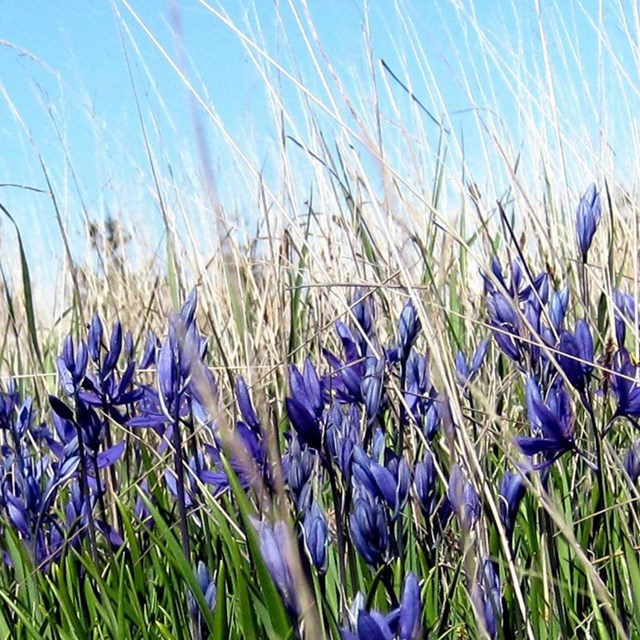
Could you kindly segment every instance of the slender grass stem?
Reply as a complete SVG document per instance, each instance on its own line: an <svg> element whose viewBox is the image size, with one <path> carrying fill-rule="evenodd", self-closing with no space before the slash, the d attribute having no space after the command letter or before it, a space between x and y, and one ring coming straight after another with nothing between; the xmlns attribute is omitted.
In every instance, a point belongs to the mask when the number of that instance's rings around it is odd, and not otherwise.
<svg viewBox="0 0 640 640"><path fill-rule="evenodd" d="M174 467L177 477L177 493L182 547L186 558L190 561L191 557L190 543L186 507L186 494L185 481L184 462L182 452L182 444L180 430L179 404L180 398L179 395L175 400L173 411L172 438L172 442L174 450Z"/></svg>
<svg viewBox="0 0 640 640"><path fill-rule="evenodd" d="M343 613L346 613L347 584L348 585L346 574L346 564L347 560L345 538L345 528L343 506L335 475L335 471L329 455L327 461L326 467L330 482L332 498L334 508L336 527L336 532L338 551L338 565L340 581L342 588L340 598L342 605Z"/></svg>

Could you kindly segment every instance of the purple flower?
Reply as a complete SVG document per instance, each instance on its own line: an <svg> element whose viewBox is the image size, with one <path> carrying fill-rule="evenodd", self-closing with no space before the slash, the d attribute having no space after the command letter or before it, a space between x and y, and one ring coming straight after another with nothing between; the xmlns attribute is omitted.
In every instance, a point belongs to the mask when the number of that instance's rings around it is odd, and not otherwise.
<svg viewBox="0 0 640 640"><path fill-rule="evenodd" d="M328 523L325 515L315 502L305 515L303 522L303 529L305 546L308 554L313 564L320 573L324 574L327 569Z"/></svg>
<svg viewBox="0 0 640 640"><path fill-rule="evenodd" d="M287 414L301 441L319 451L322 445L322 427L321 422L324 405L320 382L315 367L310 359L306 359L302 374L294 364L290 366L290 385L292 397L286 399Z"/></svg>
<svg viewBox="0 0 640 640"><path fill-rule="evenodd" d="M114 371L122 350L123 340L122 328L120 323L118 320L114 325L111 335L109 348L102 364L101 377L105 378Z"/></svg>
<svg viewBox="0 0 640 640"><path fill-rule="evenodd" d="M246 382L242 376L238 376L236 383L236 394L238 407L245 422L251 430L257 433L260 433L261 429L260 421L254 408Z"/></svg>
<svg viewBox="0 0 640 640"><path fill-rule="evenodd" d="M511 541L513 534L516 518L520 504L526 492L526 487L523 479L520 473L514 473L507 471L504 475L501 484L499 494L500 498L499 509L501 522L505 528L508 540Z"/></svg>
<svg viewBox="0 0 640 640"><path fill-rule="evenodd" d="M339 401L345 403L359 403L363 401L361 390L362 382L365 372L365 358L368 348L367 342L358 342L347 325L339 319L336 323L336 331L341 341L345 358L344 362L327 349L323 347L323 353L332 370L332 374L325 379L324 385L332 390Z"/></svg>
<svg viewBox="0 0 640 640"><path fill-rule="evenodd" d="M392 519L396 519L404 506L408 497L410 478L410 472L405 459L389 454L387 466L383 466L370 458L358 445L353 451L353 472L356 482L375 498L381 498L393 512Z"/></svg>
<svg viewBox="0 0 640 640"><path fill-rule="evenodd" d="M365 352L367 347L367 342L374 342L373 337L373 323L375 312L372 296L361 289L357 289L354 294L352 311L355 321L355 336L360 348L361 352Z"/></svg>
<svg viewBox="0 0 640 640"><path fill-rule="evenodd" d="M489 315L490 324L494 327L493 336L501 350L510 358L515 361L521 360L520 333L521 322L514 302L498 291L488 293L486 301Z"/></svg>
<svg viewBox="0 0 640 640"><path fill-rule="evenodd" d="M554 291L551 296L549 304L549 314L551 322L556 332L561 332L568 307L570 291L568 286L566 286L558 292Z"/></svg>
<svg viewBox="0 0 640 640"><path fill-rule="evenodd" d="M195 313L196 311L198 298L196 289L194 287L191 291L181 309L179 315L181 320L188 329L195 324Z"/></svg>
<svg viewBox="0 0 640 640"><path fill-rule="evenodd" d="M524 268L519 258L514 259L510 265L510 279L505 278L499 262L496 256L493 256L491 262L491 270L500 287L496 287L490 277L483 273L482 276L484 280L487 293L492 293L505 291L509 297L515 301L522 301L533 298L539 298L542 303L546 304L548 297L549 289L548 274L544 272L537 275L531 284L524 276Z"/></svg>
<svg viewBox="0 0 640 640"><path fill-rule="evenodd" d="M259 546L263 559L277 589L281 596L286 609L292 619L297 619L300 612L300 607L297 595L298 590L295 584L291 567L294 551L289 532L285 523L281 521L276 522L273 527L263 521L258 524Z"/></svg>
<svg viewBox="0 0 640 640"><path fill-rule="evenodd" d="M530 376L527 381L526 396L529 420L533 431L539 437L516 437L516 443L525 455L530 456L541 454L546 458L545 462L537 466L538 469L546 468L568 451L577 451L572 429L574 417L571 409L568 395L561 383L556 383L549 392L547 403L543 402L537 382Z"/></svg>
<svg viewBox="0 0 640 640"><path fill-rule="evenodd" d="M394 636L387 618L381 614L375 611L370 613L362 609L358 614L357 625L357 632L353 634L350 630L343 629L341 633L343 640L393 640Z"/></svg>
<svg viewBox="0 0 640 640"><path fill-rule="evenodd" d="M479 625L491 639L497 637L499 621L502 616L502 607L500 582L493 562L486 557L481 563L478 569L478 573L471 590L471 599L475 610Z"/></svg>
<svg viewBox="0 0 640 640"><path fill-rule="evenodd" d="M103 325L99 316L96 312L92 319L89 330L87 344L89 354L93 362L98 363L100 356L100 352L102 348L103 332Z"/></svg>
<svg viewBox="0 0 640 640"><path fill-rule="evenodd" d="M572 386L580 392L584 392L593 369L594 355L594 343L588 323L583 319L579 319L576 324L574 335L565 330L561 331L559 346L558 363L564 372Z"/></svg>
<svg viewBox="0 0 640 640"><path fill-rule="evenodd" d="M480 499L477 492L471 483L466 479L460 466L456 464L451 472L447 494L448 499L462 526L465 531L471 530L480 517L481 509Z"/></svg>
<svg viewBox="0 0 640 640"><path fill-rule="evenodd" d="M174 331L170 331L168 338L163 343L158 356L157 368L158 384L165 407L165 410L170 412L174 399L180 396L181 384L179 374L178 357L177 338Z"/></svg>
<svg viewBox="0 0 640 640"><path fill-rule="evenodd" d="M421 322L417 313L413 300L409 299L405 303L401 312L398 324L398 331L399 337L397 349L397 357L400 362L406 362L412 346L416 339L418 334L421 329Z"/></svg>
<svg viewBox="0 0 640 640"><path fill-rule="evenodd" d="M420 591L417 576L411 571L406 577L404 582L402 599L400 605L400 613L398 623L398 635L400 640L415 640L420 636L421 630L421 621L422 609L420 597Z"/></svg>
<svg viewBox="0 0 640 640"><path fill-rule="evenodd" d="M326 415L327 419L326 444L329 454L336 460L338 467L345 478L349 480L351 476L352 466L352 457L354 449L359 442L360 411L357 405L351 404L345 411L335 402Z"/></svg>
<svg viewBox="0 0 640 640"><path fill-rule="evenodd" d="M236 382L236 391L238 406L245 421L239 420L233 433L233 447L228 447L229 441L225 442L214 427L214 442L204 444L204 448L213 460L214 470L203 469L198 475L202 481L214 487L215 494L229 489L229 479L222 463L221 452L226 451L229 463L243 488L248 488L257 477L261 477L267 486L271 487L270 467L261 424L252 403L249 391L243 378L239 377ZM190 385L189 389L193 395L194 412L199 407L205 408L218 394L217 385L208 367L203 367L199 370L203 374L199 384ZM290 455L283 466L285 473L289 472Z"/></svg>
<svg viewBox="0 0 640 640"><path fill-rule="evenodd" d="M63 350L63 355L57 359L57 366L61 385L63 390L66 395L71 396L80 389L80 385L85 376L88 362L88 351L85 343L80 341L76 355L74 345L70 334L64 341Z"/></svg>
<svg viewBox="0 0 640 640"><path fill-rule="evenodd" d="M144 391L140 388L133 388L136 369L135 361L131 360L120 378L113 369L106 370L104 366L97 376L88 372L83 383L83 389L79 391L78 396L85 403L99 407L112 419L120 424L124 423L124 419L117 406L131 405L142 398Z"/></svg>
<svg viewBox="0 0 640 640"><path fill-rule="evenodd" d="M402 598L399 606L385 615L377 611L368 611L364 609L364 597L359 593L350 610L350 619L349 628L342 628L341 633L343 640L392 640L396 637L400 640L417 640L421 635L422 630L421 625L422 609L419 586L417 576L411 572L404 579Z"/></svg>
<svg viewBox="0 0 640 640"><path fill-rule="evenodd" d="M624 459L623 466L632 483L635 483L640 475L640 440L638 440L627 449Z"/></svg>
<svg viewBox="0 0 640 640"><path fill-rule="evenodd" d="M214 611L217 598L217 588L205 564L200 560L197 566L196 575L200 590L204 598L206 605L210 611ZM189 613L196 627L199 631L199 635L203 638L207 636L207 623L200 609L198 602L190 590L187 594L187 598Z"/></svg>
<svg viewBox="0 0 640 640"><path fill-rule="evenodd" d="M420 416L424 414L429 399L427 395L430 385L430 381L427 357L423 354L419 354L414 350L412 350L407 360L406 367L406 377L405 381L406 389L404 397L408 409L413 415L417 422Z"/></svg>
<svg viewBox="0 0 640 640"><path fill-rule="evenodd" d="M395 503L388 505L393 509L392 520L396 520L408 500L411 481L411 473L408 465L405 459L387 448L384 450L385 468L391 472L395 486Z"/></svg>
<svg viewBox="0 0 640 640"><path fill-rule="evenodd" d="M199 481L208 484L215 484L215 478L213 479L208 471L204 469L204 458L202 453L198 452L196 456L192 456L188 463L188 471L184 475L183 480L182 491L184 498L184 503L187 508L193 507L195 503L195 498L199 491ZM163 476L168 489L171 495L175 498L181 500L181 490L178 477L175 470L168 467L164 469Z"/></svg>
<svg viewBox="0 0 640 640"><path fill-rule="evenodd" d="M289 449L287 459L287 481L297 509L301 511L305 510L309 505L311 498L311 486L310 481L314 466L316 457L313 450L306 446L301 447L299 439L293 436Z"/></svg>
<svg viewBox="0 0 640 640"><path fill-rule="evenodd" d="M361 387L361 392L364 402L368 423L371 424L376 421L380 408L383 394L384 384L384 375L386 359L383 357L378 358L370 355L366 358L365 373L362 380Z"/></svg>
<svg viewBox="0 0 640 640"><path fill-rule="evenodd" d="M156 364L156 355L160 345L156 334L150 329L146 336L143 354L139 364L141 369L145 369Z"/></svg>
<svg viewBox="0 0 640 640"><path fill-rule="evenodd" d="M269 487L272 487L272 479L270 475L270 466L265 443L261 435L255 433L244 423L239 421L234 432L235 442L233 452L228 453L229 464L238 478L241 485L245 489L252 485L257 477L261 477L262 481ZM205 444L204 449L211 457L217 471L200 474L202 481L215 487L216 493L224 491L229 488L229 480L221 460L221 453L224 449L224 442L216 435L214 444ZM234 451L238 456L231 455ZM288 474L288 469L283 470Z"/></svg>
<svg viewBox="0 0 640 640"><path fill-rule="evenodd" d="M584 195L580 200L576 213L576 230L579 248L582 256L582 260L586 263L587 254L591 246L594 235L601 218L601 208L600 197L593 183Z"/></svg>
<svg viewBox="0 0 640 640"><path fill-rule="evenodd" d="M438 401L433 400L430 403L423 421L423 431L428 440L431 442L435 437L439 431L442 420L440 412L440 406Z"/></svg>
<svg viewBox="0 0 640 640"><path fill-rule="evenodd" d="M352 542L360 554L368 564L374 567L378 566L385 561L388 549L389 533L386 517L382 505L365 490L356 499L349 519Z"/></svg>
<svg viewBox="0 0 640 640"><path fill-rule="evenodd" d="M414 475L414 485L419 504L421 509L426 516L430 516L434 512L436 501L436 474L433 456L430 451L426 451L423 460L416 464Z"/></svg>
<svg viewBox="0 0 640 640"><path fill-rule="evenodd" d="M473 380L478 373L486 357L491 339L486 338L479 344L474 353L470 365L468 363L465 355L460 351L456 354L455 361L457 380L463 387Z"/></svg>
<svg viewBox="0 0 640 640"><path fill-rule="evenodd" d="M614 359L613 368L616 373L612 374L611 385L617 399L617 408L615 413L615 417L627 417L632 419L640 417L640 386L637 380L637 367L632 364L628 351L620 349Z"/></svg>

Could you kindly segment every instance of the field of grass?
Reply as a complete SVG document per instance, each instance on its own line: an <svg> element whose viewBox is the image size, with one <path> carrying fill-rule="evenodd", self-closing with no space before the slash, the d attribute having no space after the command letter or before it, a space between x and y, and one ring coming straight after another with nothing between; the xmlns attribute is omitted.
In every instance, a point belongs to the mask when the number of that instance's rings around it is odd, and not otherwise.
<svg viewBox="0 0 640 640"><path fill-rule="evenodd" d="M539 7L531 14L537 53L530 58L526 27L508 37L479 23L471 8L460 12L459 48L477 50L477 68L455 76L465 101L463 125L433 81L427 47L411 24L411 7L397 5L393 14L413 63L402 69L378 59L364 20L365 72L356 93L315 34L302 2L287 6L300 31L280 35L307 42L299 57L274 57L258 33L204 2L212 17L239 39L262 75L274 131L266 161L229 135L204 92L176 62L175 70L194 106L194 159L178 174L164 160L161 132L153 129L155 111L133 84L146 156L144 200L122 187L115 210L126 212L127 198L153 208L160 222L150 230L122 215L85 216L80 242L64 218L68 206L43 163L43 179L63 237L56 283L38 281L16 213L2 205L3 229L17 239L2 262L0 446L0 638L58 639L63 638L336 638L370 640L437 638L640 638L640 522L637 511L640 464L640 365L636 175L625 163L638 147L633 125L638 92L628 65L638 24L620 5L590 15L599 71L591 75L560 15ZM209 127L226 146L234 184L221 188L209 164ZM144 23L127 1L120 4L124 48L134 54ZM625 121L625 158L613 151ZM504 94L517 115L500 112ZM251 195L239 205L232 192ZM417 63L422 78L407 77Z"/></svg>

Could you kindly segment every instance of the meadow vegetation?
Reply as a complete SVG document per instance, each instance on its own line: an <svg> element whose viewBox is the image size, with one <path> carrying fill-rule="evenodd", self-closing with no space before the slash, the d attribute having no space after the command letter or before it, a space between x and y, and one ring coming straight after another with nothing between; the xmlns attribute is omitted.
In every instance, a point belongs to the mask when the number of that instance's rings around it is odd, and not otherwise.
<svg viewBox="0 0 640 640"><path fill-rule="evenodd" d="M519 40L502 41L470 12L460 16L465 46L475 45L494 82L477 87L473 68L459 78L475 148L469 154L460 125L431 79L426 46L402 7L395 16L424 77L417 79L377 58L364 17L365 82L355 95L323 47L305 11L289 5L308 46L300 60L274 59L258 34L203 1L212 18L239 38L262 75L274 125L267 170L226 133L207 98L178 62L175 69L195 107L196 168L179 176L163 162L161 139L150 132L153 107L139 101L150 193L162 221L162 235L152 247L143 228L128 225L126 205L98 220L86 215L83 254L72 241L60 249L65 273L47 292L33 277L16 214L3 208L3 228L17 234L15 273L3 264L0 420L0 638L401 638L640 638L640 573L638 495L640 409L637 208L633 183L606 143L620 109L632 115L636 92L612 45L614 27L596 23L602 65L629 101L608 113L604 87L591 84L560 22L539 22L540 57L522 67ZM238 191L252 195L242 216L214 179L207 150L209 125L226 141ZM591 115L577 122L574 90L591 106L601 97L597 135L589 136ZM506 131L496 96L505 90L517 100L515 132ZM562 94L559 72L544 63L560 51L577 88ZM140 19L127 1L120 4L125 49L135 51L135 38L126 27ZM613 12L629 43L635 28ZM54 183L46 191L52 207L62 206ZM303 64L313 62L314 82L307 82Z"/></svg>

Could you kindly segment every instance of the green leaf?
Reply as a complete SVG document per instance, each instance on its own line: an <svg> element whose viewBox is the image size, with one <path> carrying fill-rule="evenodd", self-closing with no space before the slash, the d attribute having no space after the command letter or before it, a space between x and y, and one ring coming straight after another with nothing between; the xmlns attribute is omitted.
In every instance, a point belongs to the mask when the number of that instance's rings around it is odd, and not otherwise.
<svg viewBox="0 0 640 640"><path fill-rule="evenodd" d="M198 603L202 614L210 630L214 629L214 622L213 615L208 606L198 582L195 571L189 559L185 557L182 545L165 521L158 510L144 493L140 489L139 494L145 503L151 514L157 531L150 531L150 535L155 541L159 549L170 562L172 567L176 570ZM186 588L179 596L186 602Z"/></svg>
<svg viewBox="0 0 640 640"><path fill-rule="evenodd" d="M19 603L15 601L15 597L11 594L5 593L4 589L0 589L0 598L9 609L13 611L28 630L32 639L35 640L42 638L38 628L33 624L32 614L27 612Z"/></svg>
<svg viewBox="0 0 640 640"><path fill-rule="evenodd" d="M23 288L25 299L25 310L27 321L28 334L33 351L38 361L40 368L42 369L43 363L36 330L35 318L31 280L29 267L24 248L21 234L18 225L12 216L4 206L0 203L0 209L9 219L15 228L17 236L20 259L21 271Z"/></svg>
<svg viewBox="0 0 640 640"><path fill-rule="evenodd" d="M290 632L292 627L288 619L280 596L263 561L259 546L258 537L252 521L254 511L234 472L224 456L222 458L225 471L228 477L234 498L239 512L250 553L253 560L256 582L269 615L261 620L267 629L271 627L276 635L285 638Z"/></svg>

